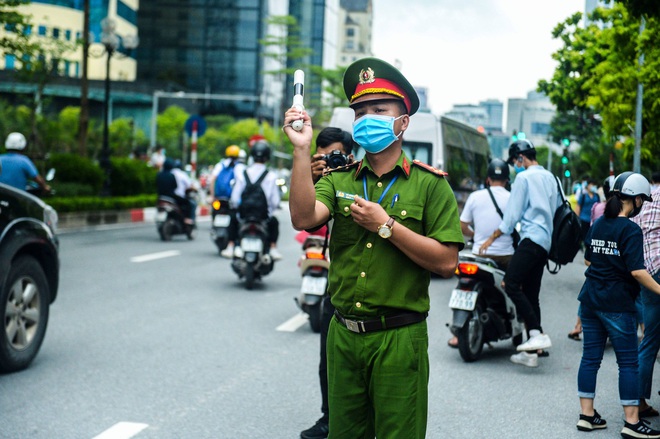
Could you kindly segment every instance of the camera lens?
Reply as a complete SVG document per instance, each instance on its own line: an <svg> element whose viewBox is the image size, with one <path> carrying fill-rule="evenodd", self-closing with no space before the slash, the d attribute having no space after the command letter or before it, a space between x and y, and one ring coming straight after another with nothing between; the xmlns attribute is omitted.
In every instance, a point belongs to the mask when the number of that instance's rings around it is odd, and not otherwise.
<svg viewBox="0 0 660 439"><path fill-rule="evenodd" d="M329 168L333 169L339 167L347 165L347 157L338 150L334 150L329 154L325 155L323 158Z"/></svg>

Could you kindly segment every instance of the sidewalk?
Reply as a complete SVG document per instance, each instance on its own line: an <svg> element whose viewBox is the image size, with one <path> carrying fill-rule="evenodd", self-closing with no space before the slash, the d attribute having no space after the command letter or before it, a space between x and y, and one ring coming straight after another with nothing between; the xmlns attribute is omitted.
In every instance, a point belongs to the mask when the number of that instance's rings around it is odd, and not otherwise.
<svg viewBox="0 0 660 439"><path fill-rule="evenodd" d="M119 224L153 222L155 221L156 207L148 207L146 208L123 210L58 213L58 230L62 231L76 229L81 229L105 225L115 225ZM201 219L209 216L210 210L208 206L198 206L197 211L197 218Z"/></svg>

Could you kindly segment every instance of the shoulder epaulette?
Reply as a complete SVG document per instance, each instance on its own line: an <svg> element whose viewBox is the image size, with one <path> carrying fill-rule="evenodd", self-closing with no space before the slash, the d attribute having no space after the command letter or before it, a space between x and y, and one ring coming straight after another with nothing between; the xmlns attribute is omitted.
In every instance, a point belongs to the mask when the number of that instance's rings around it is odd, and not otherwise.
<svg viewBox="0 0 660 439"><path fill-rule="evenodd" d="M360 161L356 161L349 164L335 168L325 170L322 175L327 175L333 172L345 172L350 170L354 168L360 164Z"/></svg>
<svg viewBox="0 0 660 439"><path fill-rule="evenodd" d="M443 177L448 176L448 173L431 166L418 160L413 160L412 164L426 171L436 175L440 177Z"/></svg>

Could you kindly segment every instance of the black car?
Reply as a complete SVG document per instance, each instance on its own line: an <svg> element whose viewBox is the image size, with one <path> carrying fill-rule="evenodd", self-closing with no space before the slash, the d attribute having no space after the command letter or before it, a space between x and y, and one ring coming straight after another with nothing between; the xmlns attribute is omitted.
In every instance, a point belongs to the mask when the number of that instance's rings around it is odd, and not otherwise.
<svg viewBox="0 0 660 439"><path fill-rule="evenodd" d="M26 368L36 356L45 336L49 314L49 308L57 296L59 277L58 239L56 235L57 217L55 210L38 198L26 192L0 183L0 314L3 318L0 334L0 373L8 373Z"/></svg>

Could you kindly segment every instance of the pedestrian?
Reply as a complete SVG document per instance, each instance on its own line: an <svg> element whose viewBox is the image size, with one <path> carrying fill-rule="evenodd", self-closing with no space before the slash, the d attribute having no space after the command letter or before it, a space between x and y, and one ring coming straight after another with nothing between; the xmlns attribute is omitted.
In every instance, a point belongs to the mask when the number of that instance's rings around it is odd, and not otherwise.
<svg viewBox="0 0 660 439"><path fill-rule="evenodd" d="M602 188L604 199L594 204L591 209L591 215L590 226L600 217L603 215L605 208L607 199L609 199L610 193L610 189L613 185L614 180L614 176L608 176L602 184ZM568 333L568 338L577 341L581 341L582 325L579 315L573 330Z"/></svg>
<svg viewBox="0 0 660 439"><path fill-rule="evenodd" d="M311 427L301 432L300 439L320 439L327 438L329 430L328 380L327 373L327 365L326 344L328 329L335 309L331 302L329 295L323 297L321 308L322 310L320 330L320 353L319 374L322 399L322 417ZM351 134L341 129L333 127L327 127L318 134L316 141L316 152L312 157L312 164L311 162L313 180L316 183L330 167L334 163L327 158L337 150L347 164L352 163L354 158L352 153L353 141Z"/></svg>
<svg viewBox="0 0 660 439"><path fill-rule="evenodd" d="M396 68L378 58L363 58L352 63L345 71L343 85L350 105L354 110L353 139L365 152L365 157L354 164L329 173L313 185L310 153L312 137L311 119L308 113L292 108L286 112L284 130L294 146L290 201L292 224L297 229L315 228L334 218L329 248L332 259L329 271L329 293L336 310L328 331L327 348L330 420L329 429L331 439L354 438L424 438L426 434L429 374L427 318L430 302L429 291L430 271L447 278L453 275L463 243L456 200L443 172L416 161L411 162L402 149L403 138L419 105L416 91ZM303 119L302 131L293 130L291 122Z"/></svg>
<svg viewBox="0 0 660 439"><path fill-rule="evenodd" d="M608 337L611 342L619 369L619 397L623 407L625 420L621 435L625 438L660 438L660 432L652 429L639 417L640 383L638 370L637 323L635 300L640 291L640 283L655 294L660 294L660 286L645 269L643 254L643 235L640 227L628 219L640 213L643 202L651 200L649 182L638 173L624 172L616 178L603 216L596 221L587 236L589 244L585 252L586 278L578 297L580 304L579 312L583 328L583 353L578 372L577 381L581 412L577 426L578 430L587 431L606 428L607 423L594 408L597 374L601 364Z"/></svg>
<svg viewBox="0 0 660 439"><path fill-rule="evenodd" d="M160 171L162 169L166 159L166 153L165 148L160 145L156 145L154 148L149 160L148 164L153 167Z"/></svg>
<svg viewBox="0 0 660 439"><path fill-rule="evenodd" d="M521 225L520 236L521 240L510 262L503 281L505 291L515 304L518 315L522 317L526 325L528 340L517 347L519 353L511 356L510 360L514 363L532 367L538 366L538 355L547 356L545 349L551 347L550 337L543 333L541 325L541 313L539 299L542 278L547 261L552 239L554 213L562 201L562 197L558 192L558 182L551 173L537 163L535 146L527 139L514 141L510 146L508 164L515 164L516 175L511 194L504 217L499 226L481 247L480 254L487 254L488 249L499 236L511 234L519 221Z"/></svg>
<svg viewBox="0 0 660 439"><path fill-rule="evenodd" d="M658 416L659 412L647 403L651 396L653 372L655 363L660 347L660 298L650 289L642 285L641 290L642 311L644 328L643 337L638 349L640 389L639 417L644 418ZM652 179L653 184L651 194L652 202L643 204L640 214L632 219L642 228L643 242L644 264L647 272L651 275L656 282L660 283L660 173L654 173Z"/></svg>
<svg viewBox="0 0 660 439"><path fill-rule="evenodd" d="M21 190L25 190L29 180L34 180L41 188L46 193L50 192L50 187L39 173L33 162L24 154L27 144L26 138L23 134L16 132L12 132L7 137L5 143L6 153L0 156L0 182Z"/></svg>
<svg viewBox="0 0 660 439"><path fill-rule="evenodd" d="M586 248L586 243L585 239L591 224L591 215L592 207L600 201L597 191L598 188L595 180L588 178L586 187L580 191L575 209L576 214L578 215L581 225L581 232L580 239Z"/></svg>
<svg viewBox="0 0 660 439"><path fill-rule="evenodd" d="M464 236L473 239L472 250L473 254L479 255L481 246L501 223L502 218L501 213L505 211L511 194L506 188L508 184L510 172L508 164L500 159L493 159L490 163L487 170L486 188L474 192L469 195L460 216L461 228ZM514 240L512 235L507 235L496 241L489 248L487 253L481 255L494 260L502 270L506 271L511 258L514 252ZM455 335L448 342L449 347L458 348L458 339Z"/></svg>

